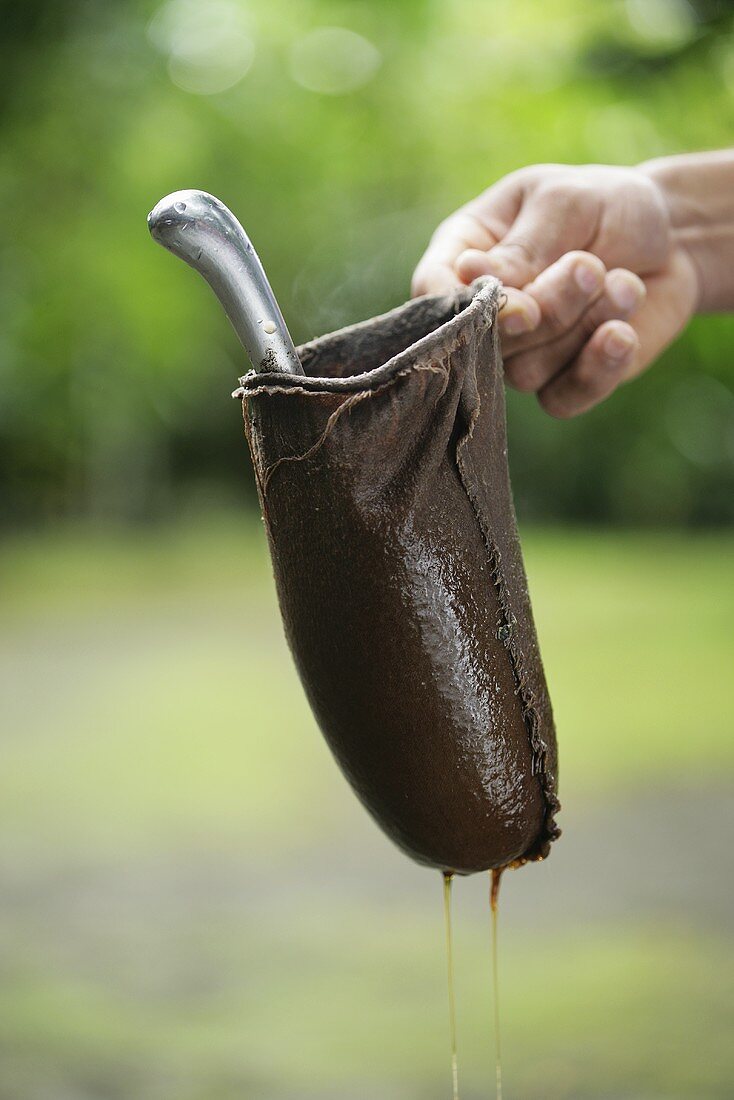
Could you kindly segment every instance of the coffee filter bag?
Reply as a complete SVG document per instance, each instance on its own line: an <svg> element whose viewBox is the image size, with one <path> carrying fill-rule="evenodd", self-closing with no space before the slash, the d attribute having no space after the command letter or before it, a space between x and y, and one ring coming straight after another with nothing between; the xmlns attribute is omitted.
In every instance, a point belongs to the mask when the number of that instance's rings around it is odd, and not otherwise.
<svg viewBox="0 0 734 1100"><path fill-rule="evenodd" d="M387 314L328 335L298 348L305 377L275 373L246 375L239 389L286 634L313 712L337 760L360 799L390 837L416 861L462 875L545 856L556 835L556 745L552 713L537 642L517 532L507 464L503 374L496 322L501 284L487 278L449 294L416 299Z"/></svg>

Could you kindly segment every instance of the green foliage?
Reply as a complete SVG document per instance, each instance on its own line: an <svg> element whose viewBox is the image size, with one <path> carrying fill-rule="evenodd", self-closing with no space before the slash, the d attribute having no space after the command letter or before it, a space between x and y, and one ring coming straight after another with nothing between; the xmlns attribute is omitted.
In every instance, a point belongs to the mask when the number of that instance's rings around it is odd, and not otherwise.
<svg viewBox="0 0 734 1100"><path fill-rule="evenodd" d="M341 0L214 0L196 5L216 29L233 19L231 41L255 52L242 80L209 95L187 90L211 79L211 71L181 59L160 8L148 0L119 4L2 4L9 31L3 42L0 195L7 213L0 259L0 455L5 483L0 521L40 521L63 515L127 517L157 515L195 497L252 500L236 408L227 395L246 362L207 287L148 240L144 215L158 198L177 187L200 186L220 195L241 217L257 245L296 338L305 338L390 307L406 297L411 269L437 220L508 170L542 160L632 162L659 154L727 143L734 124L734 14L715 0L558 0L347 3ZM649 522L716 522L733 515L733 320L705 320L698 322L648 377L573 425L552 423L527 397L511 399L511 449L520 504L525 515ZM361 75L364 53L319 56L312 43L297 66L293 54L311 31L326 26L348 28L378 50L379 68ZM341 95L319 92L325 73L345 86ZM191 5L178 0L176 21L191 20ZM216 57L230 56L224 31Z"/></svg>

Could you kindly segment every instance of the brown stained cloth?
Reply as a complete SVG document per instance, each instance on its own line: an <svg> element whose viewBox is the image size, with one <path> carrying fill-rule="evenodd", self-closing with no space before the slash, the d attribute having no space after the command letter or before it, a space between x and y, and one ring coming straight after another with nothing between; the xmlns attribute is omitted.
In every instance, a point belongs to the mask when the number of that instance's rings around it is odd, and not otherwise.
<svg viewBox="0 0 734 1100"><path fill-rule="evenodd" d="M496 322L500 285L484 279L447 296L416 299L387 314L308 343L298 350L306 377L253 373L242 379L241 396L286 633L315 716L340 765L361 800L391 838L414 859L449 872L471 873L544 856L556 835L556 745L552 714L537 642L518 539L507 464L503 374Z"/></svg>

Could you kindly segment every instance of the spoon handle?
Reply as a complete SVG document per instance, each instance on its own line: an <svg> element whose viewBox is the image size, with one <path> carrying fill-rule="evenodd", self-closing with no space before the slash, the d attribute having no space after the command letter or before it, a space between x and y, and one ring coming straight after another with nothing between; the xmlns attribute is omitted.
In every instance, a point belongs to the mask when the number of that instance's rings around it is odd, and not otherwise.
<svg viewBox="0 0 734 1100"><path fill-rule="evenodd" d="M194 190L183 190L168 195L157 204L148 216L148 225L153 238L200 273L216 294L246 351L256 372L275 371L298 375L303 373L294 345L262 265L247 234L229 209L217 198L205 192Z"/></svg>

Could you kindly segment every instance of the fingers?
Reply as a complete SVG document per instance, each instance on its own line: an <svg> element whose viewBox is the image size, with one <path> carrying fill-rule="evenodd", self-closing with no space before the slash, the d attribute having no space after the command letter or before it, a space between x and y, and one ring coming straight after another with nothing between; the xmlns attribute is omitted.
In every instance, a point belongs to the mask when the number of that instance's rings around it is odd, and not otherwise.
<svg viewBox="0 0 734 1100"><path fill-rule="evenodd" d="M635 274L619 268L602 276L600 290L584 293L579 290L573 267L560 260L541 283L540 279L526 289L525 294L535 294L531 287L541 286L542 321L530 332L520 337L508 337L503 340L506 380L515 388L528 392L537 392L577 357L585 343L598 327L609 320L624 320L637 313L645 300L645 285Z"/></svg>
<svg viewBox="0 0 734 1100"><path fill-rule="evenodd" d="M476 247L490 249L497 241L484 224L466 208L462 208L439 225L433 235L426 251L416 267L411 284L411 293L415 296L424 294L441 293L463 283L456 270L456 261L459 255L467 249Z"/></svg>
<svg viewBox="0 0 734 1100"><path fill-rule="evenodd" d="M684 328L695 310L697 298L697 276L691 262L681 250L660 273L647 279L647 299L634 317L634 326L617 321L607 321L597 329L576 359L541 388L538 396L541 404L551 415L566 418L584 412L605 398L621 383L635 377L651 364Z"/></svg>
<svg viewBox="0 0 734 1100"><path fill-rule="evenodd" d="M479 250L483 256L496 245L510 228L520 209L525 191L522 174L511 174L495 184L477 198L458 210L438 226L425 253L417 265L412 282L412 295L443 292L457 285L471 282L474 276L466 279L457 271L457 258L468 250Z"/></svg>
<svg viewBox="0 0 734 1100"><path fill-rule="evenodd" d="M640 347L639 337L631 325L625 322L613 320L606 322L596 330L571 367L559 374L540 390L538 397L541 406L551 415L558 418L566 418L580 414L602 401L627 377Z"/></svg>
<svg viewBox="0 0 734 1100"><path fill-rule="evenodd" d="M551 180L548 184L531 191L523 202L513 223L495 246L485 250L475 242L455 258L455 268L461 281L468 282L480 275L493 274L509 286L522 287L571 249L583 249L592 242L599 220L599 196L585 184L565 180L562 184Z"/></svg>
<svg viewBox="0 0 734 1100"><path fill-rule="evenodd" d="M697 274L692 262L684 251L680 250L671 259L664 269L646 280L647 298L645 305L635 317L634 326L640 341L640 350L633 363L629 377L633 377L649 366L686 326L696 309L698 293Z"/></svg>
<svg viewBox="0 0 734 1100"><path fill-rule="evenodd" d="M507 287L504 291L505 300L499 315L499 328L505 353L505 348L523 337L535 332L542 323L542 313L540 305L535 298L521 290Z"/></svg>
<svg viewBox="0 0 734 1100"><path fill-rule="evenodd" d="M561 336L573 327L603 292L606 270L601 260L589 253L571 252L564 256L523 288L523 293L534 299L539 305L542 315L542 324L530 334L517 335L509 334L503 344L505 359L529 347L545 344Z"/></svg>

